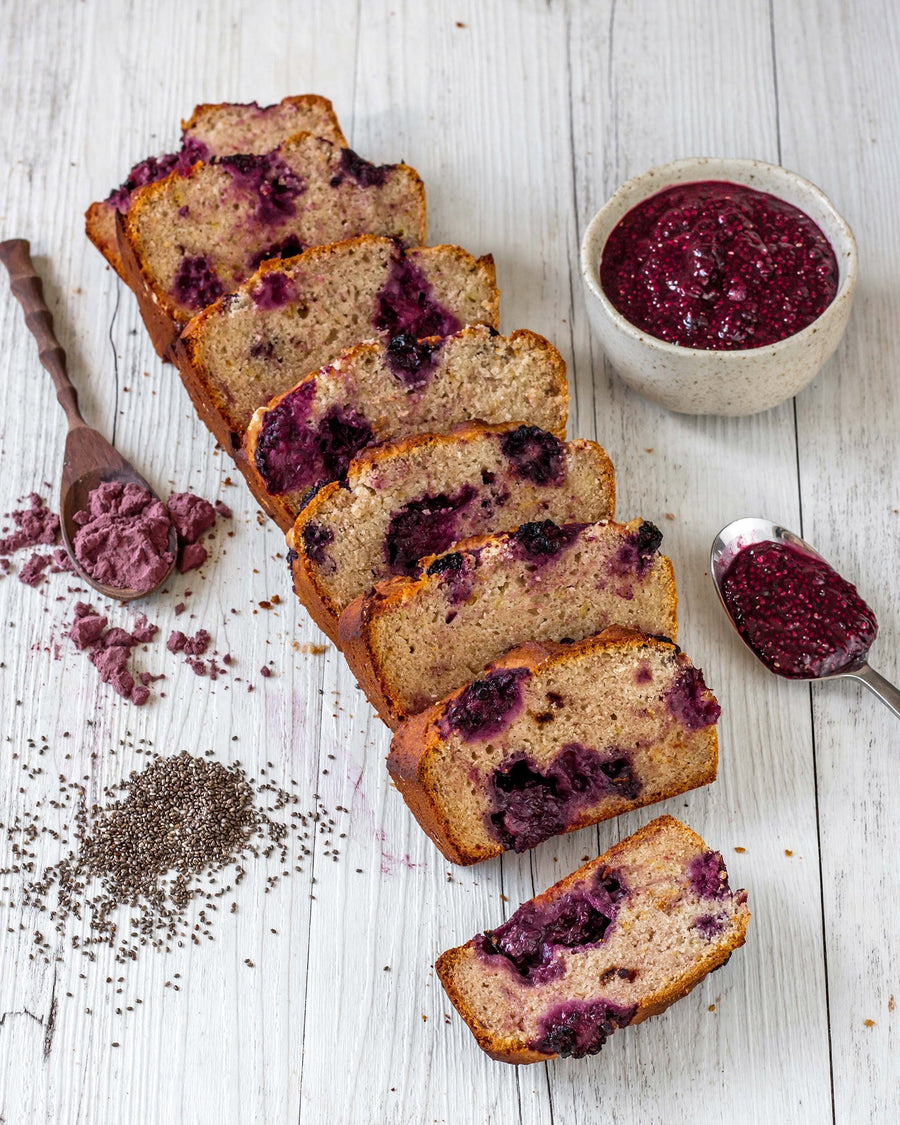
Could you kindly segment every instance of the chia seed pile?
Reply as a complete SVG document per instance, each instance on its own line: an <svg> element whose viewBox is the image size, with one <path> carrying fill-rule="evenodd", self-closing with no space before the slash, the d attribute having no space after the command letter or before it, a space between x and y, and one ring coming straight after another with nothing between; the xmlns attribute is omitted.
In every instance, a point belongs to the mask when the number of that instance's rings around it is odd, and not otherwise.
<svg viewBox="0 0 900 1125"><path fill-rule="evenodd" d="M317 799L313 811L300 812L298 795L267 781L250 778L238 761L228 765L210 759L211 751L203 758L184 752L166 759L155 755L146 767L104 792L108 805L88 804L84 784L60 777L60 798L45 803L64 814L74 807L74 840L44 824L39 806L2 827L11 846L14 863L0 870L0 876L25 876L16 900L7 902L8 907L23 906L46 915L48 925L36 931L31 959L65 960L58 948L66 943L94 961L96 946L110 946L118 963L136 959L142 946L164 951L214 939L215 916L225 908L221 901L229 896L228 911L235 913L234 890L245 877L247 859L271 860L279 872L266 877L265 893L294 871L301 872L316 834L326 835L324 856L339 859L337 824ZM36 843L43 834L59 839L70 850L55 864L36 874ZM41 770L22 764L30 777Z"/></svg>

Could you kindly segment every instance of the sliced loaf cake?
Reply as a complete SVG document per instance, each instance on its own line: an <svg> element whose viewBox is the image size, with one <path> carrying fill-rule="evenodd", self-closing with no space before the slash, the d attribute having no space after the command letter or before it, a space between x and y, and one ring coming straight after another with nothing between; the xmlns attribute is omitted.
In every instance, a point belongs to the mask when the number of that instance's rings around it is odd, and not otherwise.
<svg viewBox="0 0 900 1125"><path fill-rule="evenodd" d="M346 482L326 484L303 509L288 537L296 592L315 620L331 638L336 638L338 617L351 601L380 579L417 573L420 558L445 550L460 540L496 528L510 528L537 518L596 521L614 512L615 481L611 463L602 447L590 441L561 442L554 434L529 425L488 426L469 423L448 435L423 435L365 452L350 465Z"/></svg>
<svg viewBox="0 0 900 1125"><path fill-rule="evenodd" d="M112 191L105 201L92 203L86 213L86 234L123 279L125 275L117 245L115 216L117 212L127 213L134 192L175 172L186 173L198 161L231 154L257 154L269 152L287 138L305 131L327 139L342 147L346 143L330 101L317 95L289 96L273 106L260 107L256 102L248 104L206 104L196 107L190 119L182 124L182 144L178 152L148 158L133 167L120 187Z"/></svg>
<svg viewBox="0 0 900 1125"><path fill-rule="evenodd" d="M472 418L488 423L530 422L563 438L567 419L568 398L565 365L558 351L544 338L530 331L517 331L507 338L484 326L470 326L453 335L419 340L407 335L359 344L255 413L246 435L246 456L240 463L256 497L285 530L292 525L302 506L302 499L312 486L344 477L351 459L364 448L425 432L443 433Z"/></svg>
<svg viewBox="0 0 900 1125"><path fill-rule="evenodd" d="M658 553L662 535L654 525L637 519L626 525L609 522L559 526L550 520L526 523L513 532L476 539L423 564L423 572L411 579L383 582L351 604L341 619L339 633L342 650L366 695L392 729L407 716L420 711L480 676L483 669L507 650L528 641L579 641L615 624L675 640L677 631L675 579L670 560Z"/></svg>
<svg viewBox="0 0 900 1125"><path fill-rule="evenodd" d="M425 831L449 861L470 865L508 850L523 851L547 839L712 782L716 777L718 703L703 681L702 674L674 644L615 626L571 646L527 644L501 657L479 679L399 726L386 764L397 788Z"/></svg>
<svg viewBox="0 0 900 1125"><path fill-rule="evenodd" d="M137 297L145 324L160 355L165 357L182 327L194 314L225 293L233 290L269 258L290 258L308 248L368 233L396 238L403 244L421 245L426 239L426 209L424 187L415 170L403 164L377 167L360 159L354 152L303 132L265 154L223 156L209 163L198 163L183 175L175 173L134 193L127 212L117 216L118 243L127 281ZM277 305L281 294L273 292L270 299Z"/></svg>
<svg viewBox="0 0 900 1125"><path fill-rule="evenodd" d="M744 943L749 916L746 891L731 892L722 855L709 849L699 836L671 816L656 819L520 908L504 923L441 955L435 967L442 984L481 1048L498 1061L526 1063L596 1054L612 1032L660 1013L689 992Z"/></svg>
<svg viewBox="0 0 900 1125"><path fill-rule="evenodd" d="M233 293L220 298L188 323L173 352L184 382L202 418L226 449L238 451L254 411L310 373L327 364L352 345L371 338L389 339L403 333L418 338L455 333L465 324L483 323L498 327L499 300L492 257L476 259L459 247L443 246L405 250L394 240L367 235L311 249L287 261L268 261Z"/></svg>

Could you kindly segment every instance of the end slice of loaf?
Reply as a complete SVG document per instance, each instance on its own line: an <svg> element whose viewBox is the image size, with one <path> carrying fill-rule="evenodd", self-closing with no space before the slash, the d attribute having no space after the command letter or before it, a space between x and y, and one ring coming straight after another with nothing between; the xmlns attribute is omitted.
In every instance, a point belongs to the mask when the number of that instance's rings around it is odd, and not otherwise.
<svg viewBox="0 0 900 1125"><path fill-rule="evenodd" d="M539 1062L558 1056L577 1058L597 1053L612 1032L658 1014L691 991L708 973L722 966L743 942L750 917L745 890L731 892L722 855L709 849L700 836L670 816L663 815L521 907L504 923L441 955L435 966L441 983L483 1050L496 1060L513 1063Z"/></svg>
<svg viewBox="0 0 900 1125"><path fill-rule="evenodd" d="M514 532L475 539L440 557L423 562L423 573L411 579L383 582L348 606L339 624L340 647L364 691L385 722L394 729L402 721L480 676L483 669L512 647L528 642L580 641L614 624L675 640L677 598L672 563L658 551L663 536L654 525L639 519L625 525L609 521L560 526L548 520L523 524Z"/></svg>
<svg viewBox="0 0 900 1125"><path fill-rule="evenodd" d="M174 350L176 364L201 416L225 449L238 450L254 411L360 341L406 334L421 337L452 334L466 324L498 326L499 300L492 257L475 258L459 247L443 246L405 250L394 240L368 235L310 249L287 261L268 261L233 293L219 299L189 322Z"/></svg>
<svg viewBox="0 0 900 1125"><path fill-rule="evenodd" d="M520 330L505 338L486 326L470 326L451 336L418 340L406 335L356 345L331 364L311 375L255 413L246 434L245 455L239 462L256 497L285 531L294 523L309 488L344 476L352 458L365 448L427 432L444 433L471 419L496 424L517 421L532 423L563 438L567 421L568 399L565 364L556 348L536 333Z"/></svg>
<svg viewBox="0 0 900 1125"><path fill-rule="evenodd" d="M386 762L393 781L421 826L448 860L467 866L509 850L523 851L551 838L712 782L716 777L718 704L699 672L674 644L615 626L571 646L527 643L494 662L482 677L400 725Z"/></svg>
<svg viewBox="0 0 900 1125"><path fill-rule="evenodd" d="M368 233L396 238L402 243L420 245L425 241L426 208L424 187L416 172L405 164L376 167L325 140L305 132L287 140L267 154L223 156L210 163L198 163L185 175L174 174L133 194L127 213L116 216L119 248L128 283L137 296L142 315L158 353L165 358L181 329L193 315L245 280L265 259L293 257L308 248ZM267 299L276 308L283 300L283 294L275 280Z"/></svg>
<svg viewBox="0 0 900 1125"><path fill-rule="evenodd" d="M296 591L318 624L334 639L340 613L372 584L392 575L415 575L420 558L445 550L466 537L540 518L593 521L607 517L614 509L615 483L611 461L600 446L590 441L562 442L551 433L528 425L489 426L469 424L448 435L423 435L368 451L351 464L345 484L332 483L322 488L302 511L288 537Z"/></svg>
<svg viewBox="0 0 900 1125"><path fill-rule="evenodd" d="M147 158L133 167L120 187L112 191L105 201L92 203L85 214L86 234L124 281L125 274L117 244L115 216L117 212L126 213L134 192L175 172L186 173L199 160L238 153L253 154L269 152L287 138L305 131L327 139L339 146L345 146L346 142L330 101L317 95L300 95L286 98L272 106L260 107L257 103L243 104L224 103L198 105L189 120L182 123L182 144L178 152Z"/></svg>

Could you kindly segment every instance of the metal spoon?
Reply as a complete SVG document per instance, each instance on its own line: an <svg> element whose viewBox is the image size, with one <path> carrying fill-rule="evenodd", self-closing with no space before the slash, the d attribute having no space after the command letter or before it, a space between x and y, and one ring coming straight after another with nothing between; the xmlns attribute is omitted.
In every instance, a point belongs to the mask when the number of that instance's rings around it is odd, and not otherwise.
<svg viewBox="0 0 900 1125"><path fill-rule="evenodd" d="M710 573L720 600L733 625L735 624L723 594L722 583L724 575L735 556L742 549L757 542L784 542L817 558L829 565L826 560L807 543L792 532L763 518L748 517L730 523L718 533L712 545L710 560ZM805 677L809 679L831 679L844 677L859 680L872 692L896 715L900 718L900 690L869 666L864 658L861 663L858 659L851 664L825 675Z"/></svg>
<svg viewBox="0 0 900 1125"><path fill-rule="evenodd" d="M86 424L78 409L77 392L67 374L65 353L54 335L51 313L44 300L42 283L31 262L29 241L22 239L0 242L0 259L9 272L12 292L23 308L27 327L37 341L40 361L53 379L58 399L68 418L69 430L65 447L60 498L62 535L66 548L79 575L89 584L105 596L122 601L127 601L152 593L167 580L174 566L177 553L177 534L173 524L169 534L169 549L173 561L163 578L150 589L122 589L97 582L87 574L74 555L74 538L80 526L74 522L74 514L87 509L90 492L103 482L134 483L159 498L145 479L115 449L100 433Z"/></svg>

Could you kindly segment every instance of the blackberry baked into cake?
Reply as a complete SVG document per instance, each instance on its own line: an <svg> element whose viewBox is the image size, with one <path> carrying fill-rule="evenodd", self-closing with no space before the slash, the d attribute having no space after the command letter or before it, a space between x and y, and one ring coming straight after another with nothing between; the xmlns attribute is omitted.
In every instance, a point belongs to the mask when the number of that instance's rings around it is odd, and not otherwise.
<svg viewBox="0 0 900 1125"><path fill-rule="evenodd" d="M351 459L364 448L425 432L446 433L455 426L475 418L485 423L530 422L563 438L567 421L568 399L565 365L558 351L543 336L520 330L505 338L486 326L472 326L452 335L418 340L408 334L359 344L256 412L247 431L243 470L255 495L284 530L292 525L302 506L303 498L312 486L344 477Z"/></svg>
<svg viewBox="0 0 900 1125"><path fill-rule="evenodd" d="M670 816L657 819L518 909L508 921L441 955L435 967L442 984L482 1049L499 1062L524 1063L596 1054L612 1032L660 1013L694 988L707 974L723 965L744 940L749 917L746 891L731 892L723 860L697 834Z"/></svg>
<svg viewBox="0 0 900 1125"><path fill-rule="evenodd" d="M426 211L424 187L416 172L404 164L377 166L362 160L354 153L308 133L300 133L266 154L221 156L133 192L127 212L116 217L119 250L128 283L137 296L145 324L160 355L165 357L185 322L224 293L231 292L266 259L291 257L308 248L368 233L396 238L403 244L421 245L425 241ZM273 292L269 297L276 305L280 296Z"/></svg>
<svg viewBox="0 0 900 1125"><path fill-rule="evenodd" d="M288 537L296 592L322 630L335 639L339 615L351 601L380 579L417 573L420 558L445 550L463 538L541 518L593 521L607 517L614 511L615 481L611 463L602 447L590 441L561 442L554 434L529 425L488 426L471 423L447 435L423 435L365 452L349 466L346 482L327 484L304 507Z"/></svg>
<svg viewBox="0 0 900 1125"><path fill-rule="evenodd" d="M257 154L269 152L287 138L306 131L344 147L346 143L330 101L317 95L301 95L286 98L273 106L261 107L257 104L204 104L196 107L190 119L182 124L182 144L178 152L148 158L133 167L120 187L112 191L105 201L92 203L86 213L86 234L124 281L125 276L117 244L115 219L117 212L126 213L134 193L148 184L156 182L175 172L185 174L198 161L234 154Z"/></svg>
<svg viewBox="0 0 900 1125"><path fill-rule="evenodd" d="M477 680L402 724L394 737L387 763L393 781L425 832L450 861L470 865L509 850L521 852L545 840L712 782L716 777L718 703L703 681L702 674L673 643L613 626L599 635L568 646L527 644L501 657Z"/></svg>
<svg viewBox="0 0 900 1125"><path fill-rule="evenodd" d="M175 348L175 360L199 414L225 448L237 451L255 410L361 341L407 335L418 338L449 335L467 324L483 323L496 328L499 316L499 300L492 257L475 258L459 247L443 246L405 250L394 240L368 235L310 249L287 261L269 260L233 293L222 297L189 322Z"/></svg>
<svg viewBox="0 0 900 1125"><path fill-rule="evenodd" d="M559 525L550 520L522 524L517 530L460 543L453 551L423 563L422 572L408 580L383 582L353 602L341 617L339 637L342 650L367 697L390 727L480 676L484 668L507 650L528 641L578 641L616 623L646 633L677 639L677 600L672 563L658 552L663 536L653 524L638 519L626 525L610 522Z"/></svg>

